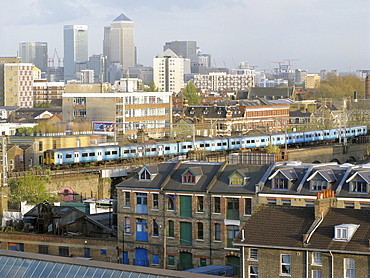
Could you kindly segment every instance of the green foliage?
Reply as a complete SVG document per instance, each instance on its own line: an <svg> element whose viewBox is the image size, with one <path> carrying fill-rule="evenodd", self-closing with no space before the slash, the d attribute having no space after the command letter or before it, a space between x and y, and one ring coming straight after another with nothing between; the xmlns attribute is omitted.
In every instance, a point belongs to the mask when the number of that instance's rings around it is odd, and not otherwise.
<svg viewBox="0 0 370 278"><path fill-rule="evenodd" d="M269 153L278 153L280 152L280 148L278 146L269 144L269 145L264 148L264 150L268 152Z"/></svg>
<svg viewBox="0 0 370 278"><path fill-rule="evenodd" d="M36 107L34 108L52 108L51 104L48 102L43 102L34 106Z"/></svg>
<svg viewBox="0 0 370 278"><path fill-rule="evenodd" d="M145 91L150 92L158 92L159 90L156 86L154 80L152 80L149 85L149 88L146 88Z"/></svg>
<svg viewBox="0 0 370 278"><path fill-rule="evenodd" d="M19 135L26 135L28 136L34 133L34 128L30 127L22 127L17 129L16 130L16 134Z"/></svg>
<svg viewBox="0 0 370 278"><path fill-rule="evenodd" d="M183 98L188 100L188 104L191 105L199 105L201 102L201 97L199 93L197 91L195 86L193 82L189 81L187 85L183 91Z"/></svg>
<svg viewBox="0 0 370 278"><path fill-rule="evenodd" d="M24 177L9 180L9 184L12 197L12 202L17 203L22 201L26 201L32 204L37 204L42 202L47 199L50 202L58 201L58 197L48 192L46 184L50 179L49 175L40 176L36 176L33 171L27 171Z"/></svg>
<svg viewBox="0 0 370 278"><path fill-rule="evenodd" d="M364 81L358 78L354 75L350 75L338 76L332 74L328 74L326 78L320 82L320 85L313 92L315 98L333 98L338 99L342 98L347 97L353 98L353 92L356 91L358 92L358 99L364 98L365 92L365 85Z"/></svg>

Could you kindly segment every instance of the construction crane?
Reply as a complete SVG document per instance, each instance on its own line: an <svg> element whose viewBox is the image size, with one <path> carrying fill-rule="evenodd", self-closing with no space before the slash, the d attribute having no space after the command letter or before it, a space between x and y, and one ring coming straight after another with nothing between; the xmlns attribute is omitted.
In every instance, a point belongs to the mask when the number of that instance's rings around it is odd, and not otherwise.
<svg viewBox="0 0 370 278"><path fill-rule="evenodd" d="M56 47L54 50L53 57L48 59L48 67L55 67L55 59L57 56L58 62L58 67L62 66L61 65L62 60L59 56Z"/></svg>

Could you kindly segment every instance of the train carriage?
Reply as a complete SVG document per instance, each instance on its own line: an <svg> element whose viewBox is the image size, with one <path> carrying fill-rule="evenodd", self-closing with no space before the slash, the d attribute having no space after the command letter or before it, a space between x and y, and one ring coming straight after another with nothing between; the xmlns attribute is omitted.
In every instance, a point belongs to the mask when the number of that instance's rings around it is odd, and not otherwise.
<svg viewBox="0 0 370 278"><path fill-rule="evenodd" d="M203 148L208 152L219 151L227 151L229 148L228 143L228 139L226 138L221 137L219 138L214 138L202 139L196 140L196 147Z"/></svg>

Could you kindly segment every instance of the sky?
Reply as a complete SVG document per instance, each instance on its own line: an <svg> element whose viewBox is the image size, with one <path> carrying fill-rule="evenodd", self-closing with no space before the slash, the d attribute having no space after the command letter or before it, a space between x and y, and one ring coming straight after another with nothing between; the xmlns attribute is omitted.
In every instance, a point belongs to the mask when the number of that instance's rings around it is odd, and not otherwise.
<svg viewBox="0 0 370 278"><path fill-rule="evenodd" d="M135 43L137 47L138 62L146 66L152 66L154 56L162 54L165 41L196 41L202 52L212 55L212 66L234 68L241 62L247 62L258 70L270 70L279 66L277 62L289 63L295 68L305 69L312 73L325 69L329 71L334 70L353 73L357 70L370 69L370 0L189 0L11 0L0 0L0 56L16 56L20 41L32 42L43 41L48 42L49 57L53 57L55 49L61 58L63 54L63 26L73 24L89 26L89 55L102 53L104 26L109 26L111 21L122 13L135 22Z"/></svg>

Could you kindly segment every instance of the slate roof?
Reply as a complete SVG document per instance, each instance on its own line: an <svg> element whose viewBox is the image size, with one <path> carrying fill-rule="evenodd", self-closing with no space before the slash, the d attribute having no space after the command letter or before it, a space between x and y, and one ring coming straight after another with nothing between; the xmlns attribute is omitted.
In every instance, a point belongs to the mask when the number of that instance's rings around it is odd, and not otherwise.
<svg viewBox="0 0 370 278"><path fill-rule="evenodd" d="M242 233L239 233L234 242L239 245L258 246L260 247L265 246L277 248L288 249L294 248L320 250L329 250L339 252L362 252L370 255L369 247L370 229L370 210L360 210L348 208L330 208L322 222L313 233L307 246L303 246L303 235L308 232L314 220L314 207L308 207L282 206L270 205L261 205L251 217L247 221L243 228L244 232L245 240L241 241ZM335 226L342 224L354 224L359 226L349 242L333 240Z"/></svg>
<svg viewBox="0 0 370 278"><path fill-rule="evenodd" d="M218 107L210 106L190 106L185 109L185 115L188 117L195 117L214 118L226 118L227 111L225 106L216 106Z"/></svg>
<svg viewBox="0 0 370 278"><path fill-rule="evenodd" d="M370 198L370 193L350 192L350 187L349 180L354 174L358 172L362 173L364 179L370 179L370 169L365 165L359 165L345 164L339 165L335 163L320 164L300 163L296 165L292 165L285 163L276 163L270 167L269 171L267 171L265 177L260 176L259 187L258 193L271 194L277 194L315 196L317 195L317 191L312 191L310 187L310 182L313 178L317 178L331 182L330 183L330 188L335 191L335 197L352 198ZM272 178L279 173L283 174L282 170L289 167L294 169L297 178L292 180L291 181L291 186L287 189L276 189L272 188Z"/></svg>
<svg viewBox="0 0 370 278"><path fill-rule="evenodd" d="M158 171L156 176L150 181L145 181L139 180L139 176L137 175L116 185L116 188L127 188L134 189L132 188L141 189L149 189L158 190L161 188L160 187L176 165L178 165L174 162L164 162L157 165L157 167ZM152 167L150 166L148 165L148 167Z"/></svg>
<svg viewBox="0 0 370 278"><path fill-rule="evenodd" d="M312 116L312 113L308 112L302 112L299 110L295 110L297 111L290 111L289 113L290 115L288 116L293 117L299 117L303 118L306 117L308 118Z"/></svg>
<svg viewBox="0 0 370 278"><path fill-rule="evenodd" d="M163 190L166 191L171 191L184 192L188 191L197 192L205 192L208 186L214 177L221 167L222 163L212 162L187 161L186 161L179 163L177 168L172 171L169 181L164 185ZM182 175L187 169L191 169L194 167L201 167L202 175L196 184L192 185L188 184L182 184Z"/></svg>
<svg viewBox="0 0 370 278"><path fill-rule="evenodd" d="M250 99L254 99L260 97L264 97L268 99L269 99L290 98L292 94L292 89L288 88L275 88L261 87L254 87L250 89L248 98Z"/></svg>
<svg viewBox="0 0 370 278"><path fill-rule="evenodd" d="M116 21L133 21L130 19L122 13L120 15L113 20L113 22Z"/></svg>
<svg viewBox="0 0 370 278"><path fill-rule="evenodd" d="M262 175L267 171L268 165L261 166L247 165L249 166L241 165L228 165L227 163L222 171L220 171L219 175L214 183L210 185L208 189L210 193L215 194L221 193L226 194L246 194L255 195L255 186L258 182ZM246 183L242 186L229 186L229 177L234 171L238 171L241 174L247 178Z"/></svg>
<svg viewBox="0 0 370 278"><path fill-rule="evenodd" d="M238 234L234 242L238 244L253 246L263 246L287 248L301 248L303 245L303 236L308 230L314 220L314 207L308 207L280 206L274 205L260 205L247 221L243 228L245 240L241 241L241 233Z"/></svg>

